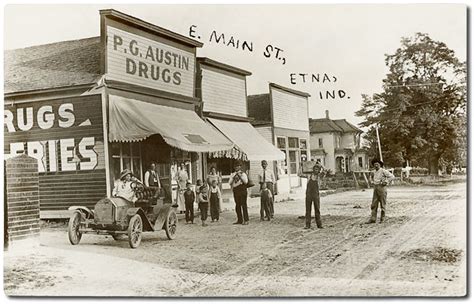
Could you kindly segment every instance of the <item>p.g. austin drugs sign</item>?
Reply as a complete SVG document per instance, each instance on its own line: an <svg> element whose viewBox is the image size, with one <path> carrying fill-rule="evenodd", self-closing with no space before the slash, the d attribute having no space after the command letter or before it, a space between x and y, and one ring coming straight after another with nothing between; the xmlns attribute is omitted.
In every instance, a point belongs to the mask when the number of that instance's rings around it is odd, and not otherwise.
<svg viewBox="0 0 474 304"><path fill-rule="evenodd" d="M108 78L138 85L169 92L192 97L194 92L194 80L195 58L194 54L178 48L134 34L109 26L107 28L107 74Z"/></svg>

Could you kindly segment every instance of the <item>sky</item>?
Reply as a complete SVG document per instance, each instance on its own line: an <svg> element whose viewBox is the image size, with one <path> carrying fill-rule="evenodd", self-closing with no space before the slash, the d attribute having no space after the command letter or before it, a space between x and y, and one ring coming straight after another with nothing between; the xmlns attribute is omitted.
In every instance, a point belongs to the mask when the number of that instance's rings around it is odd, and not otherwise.
<svg viewBox="0 0 474 304"><path fill-rule="evenodd" d="M353 114L361 107L361 94L373 94L381 91L382 81L386 74L385 54L393 54L399 46L402 37L411 37L417 32L428 33L432 39L444 42L452 49L460 60L466 61L466 17L467 9L465 4L328 4L274 5L261 4L235 5L170 5L158 4L136 5L128 4L80 5L29 5L9 4L4 9L4 49L13 49L60 41L100 36L99 9L112 8L189 37L191 25L195 25L195 39L205 44L197 52L197 56L210 58L252 72L247 79L247 94L268 93L268 83L272 82L310 94L309 102L310 118L324 117L327 109L333 119L346 119L356 124L362 120ZM242 46L243 40L253 44L252 52L228 45L231 37ZM218 35L225 34L226 45L209 39L214 30ZM319 81L312 81L312 74L319 77ZM281 50L279 54L280 60L276 56L277 48ZM304 83L301 74L306 74Z"/></svg>

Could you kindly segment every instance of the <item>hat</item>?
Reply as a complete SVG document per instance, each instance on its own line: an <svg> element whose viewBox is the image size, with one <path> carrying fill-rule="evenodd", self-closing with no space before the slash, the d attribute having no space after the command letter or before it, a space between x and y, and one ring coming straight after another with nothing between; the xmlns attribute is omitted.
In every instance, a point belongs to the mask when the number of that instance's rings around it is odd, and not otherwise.
<svg viewBox="0 0 474 304"><path fill-rule="evenodd" d="M267 164L269 163L265 160L263 160L262 159L261 164L265 164L263 163Z"/></svg>
<svg viewBox="0 0 474 304"><path fill-rule="evenodd" d="M127 169L123 170L120 174L120 179L122 179L127 175L129 174L133 175L132 171L130 169Z"/></svg>
<svg viewBox="0 0 474 304"><path fill-rule="evenodd" d="M384 165L383 161L382 161L378 159L373 159L371 162L372 165L376 164L374 163L379 163L382 168Z"/></svg>
<svg viewBox="0 0 474 304"><path fill-rule="evenodd" d="M312 169L314 172L315 168L318 168L320 171L322 169L322 165L320 163L316 163L313 167Z"/></svg>

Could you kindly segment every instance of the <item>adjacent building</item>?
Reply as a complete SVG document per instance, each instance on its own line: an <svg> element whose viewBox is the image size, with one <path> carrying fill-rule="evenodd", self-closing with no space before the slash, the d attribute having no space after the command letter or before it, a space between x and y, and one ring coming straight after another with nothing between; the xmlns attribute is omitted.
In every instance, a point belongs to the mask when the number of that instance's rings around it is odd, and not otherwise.
<svg viewBox="0 0 474 304"><path fill-rule="evenodd" d="M360 144L362 131L345 119L330 119L329 115L329 111L326 111L326 117L319 119L309 119L311 155L311 160L320 160L323 165L334 173L343 173L347 172L368 170L368 159L367 152Z"/></svg>
<svg viewBox="0 0 474 304"><path fill-rule="evenodd" d="M309 111L308 98L311 96L307 93L291 89L274 83L269 83L269 93L248 96L248 105L249 117L253 119L252 124L260 133L265 139L284 153L285 157L283 161L274 162L268 166L273 169L278 180L277 185L277 191L283 193L290 192L292 188L300 187L302 185L300 177L298 175L302 160L307 161L310 153L310 135L308 122L309 118Z"/></svg>
<svg viewBox="0 0 474 304"><path fill-rule="evenodd" d="M223 194L225 201L233 200L228 182L236 160L245 161L245 168L256 182L261 160L266 160L270 162L284 159L285 155L262 137L256 129L250 124L248 114L246 77L252 74L248 71L207 58L198 58L197 79L197 90L196 95L202 102L199 110L209 123L234 143L234 149L214 152L205 154L203 167L207 173L214 166L222 179ZM251 192L256 193L260 186L256 183Z"/></svg>

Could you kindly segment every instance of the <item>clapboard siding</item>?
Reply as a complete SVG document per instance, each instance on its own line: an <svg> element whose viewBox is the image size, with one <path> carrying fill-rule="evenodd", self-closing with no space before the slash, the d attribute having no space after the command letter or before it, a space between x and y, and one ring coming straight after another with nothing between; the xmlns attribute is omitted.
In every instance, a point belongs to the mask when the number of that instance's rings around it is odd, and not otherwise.
<svg viewBox="0 0 474 304"><path fill-rule="evenodd" d="M153 40L109 26L107 28L107 77L111 79L142 86L186 96L193 97L194 93L195 67L195 57L194 53ZM175 67L174 56L172 64L168 65L146 57L147 51L150 45L153 51L158 50L168 51L185 58L188 61L187 70L183 65ZM174 72L180 73L182 81L178 84L174 84L172 80L169 82L162 81L161 72L159 79L155 80L151 78L150 73L151 65L159 67L160 71L167 69L169 70L171 79ZM126 72L126 58L134 60L138 66L138 61L146 63L148 67L148 78L139 76L138 73L130 74ZM132 45L138 47L140 55L131 55L129 47L131 40L138 42ZM114 50L114 35L121 37L123 42L121 46Z"/></svg>
<svg viewBox="0 0 474 304"><path fill-rule="evenodd" d="M202 78L201 91L203 103L203 110L206 111L245 117L247 116L246 93L246 85L245 76L235 75L229 75L229 73L221 72L214 68L201 65L202 73Z"/></svg>
<svg viewBox="0 0 474 304"><path fill-rule="evenodd" d="M273 116L274 126L277 127L296 130L309 131L309 124L308 101L307 97L305 97L287 92L273 87L271 87L271 92L273 108Z"/></svg>
<svg viewBox="0 0 474 304"><path fill-rule="evenodd" d="M5 109L17 114L18 108L21 114L26 113L25 108L32 108L32 114L25 119L33 119L33 127L27 131L19 131L17 126L17 115L14 115L13 125L17 131L11 132L5 127L4 153L9 157L13 156L10 152L11 144L18 144L23 145L24 151L17 152L33 153L38 158L37 162L39 166L38 173L39 190L34 191L34 179L28 176L12 177L16 181L21 181L24 188L22 193L12 193L9 202L12 211L28 215L28 195L39 195L40 211L50 211L65 210L72 205L83 205L91 207L100 199L106 195L106 179L102 109L102 99L100 95L88 96L63 99L55 99L38 102L5 105ZM57 116L51 129L41 129L38 124L38 109L46 105L52 106L54 113L58 116L58 110L60 106L67 103L73 104L74 123L69 127L65 128L59 127ZM67 160L75 170L63 167L61 153L60 139L74 142L74 146L70 150L73 156ZM82 145L91 153L96 154L92 159L79 153L79 144L84 142L84 138L93 138L94 145ZM40 142L43 151L38 153L32 149L27 149L32 142ZM81 164L87 164L94 161L94 157L96 158L93 169L81 170ZM23 168L16 168L15 173L21 173ZM12 174L7 170L7 178ZM55 147L49 146L55 142Z"/></svg>
<svg viewBox="0 0 474 304"><path fill-rule="evenodd" d="M266 140L272 144L273 144L273 135L272 128L270 127L256 127L255 129L259 132L260 136L261 134Z"/></svg>

